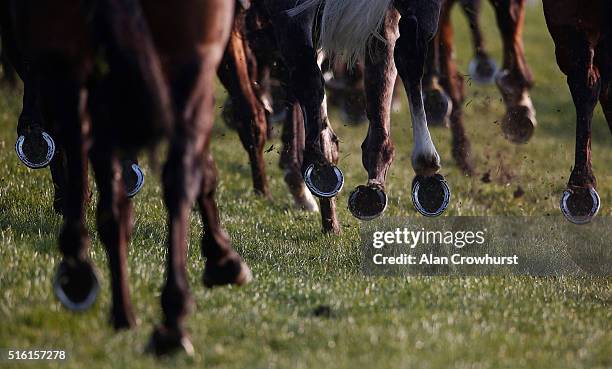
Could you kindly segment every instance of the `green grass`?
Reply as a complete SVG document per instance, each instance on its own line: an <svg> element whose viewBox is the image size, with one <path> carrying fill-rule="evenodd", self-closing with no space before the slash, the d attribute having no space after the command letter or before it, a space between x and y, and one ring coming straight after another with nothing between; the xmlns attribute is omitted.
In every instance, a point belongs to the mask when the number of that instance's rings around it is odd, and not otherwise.
<svg viewBox="0 0 612 369"><path fill-rule="evenodd" d="M179 356L156 360L141 353L153 326L160 320L159 296L164 274L165 236L165 213L156 176L149 170L145 189L135 198L136 226L129 256L132 300L142 324L130 332L114 333L107 324L110 296L105 254L96 234L92 234L91 256L103 274L103 292L92 310L78 315L62 309L51 292L51 277L60 257L55 241L61 222L51 209L52 189L48 171L30 171L19 163L14 153L15 124L21 104L19 95L1 90L0 109L0 348L60 348L70 351L69 361L44 364L60 368L387 368L612 368L612 278L448 277L391 278L365 277L359 272L359 224L346 209L348 189L365 182L359 147L367 127L346 127L334 110L330 116L341 141L341 168L346 172L346 190L338 197L342 236L321 236L318 216L293 211L277 164L278 154L275 149L266 154L274 201L268 202L253 196L247 159L235 133L227 130L220 121L214 132L213 147L220 173L218 200L223 220L236 248L253 268L255 282L243 288L204 289L200 282L204 262L199 255L200 221L196 215L192 220L188 266L196 308L186 321L196 349L195 357ZM443 161L442 171L453 188L453 201L447 215L558 215L558 201L573 165L575 113L566 84L555 63L552 42L546 30L540 4L528 9L525 33L527 58L537 81L532 93L540 124L531 143L517 147L503 140L497 121L504 110L495 87L469 86L465 119L479 176L469 178L462 176L450 157L450 131L436 128L431 131ZM409 199L411 134L409 114L405 108L393 117L393 135L398 153L388 178L390 202L386 216L416 216ZM602 203L601 216L612 216L612 137L598 107L593 124L593 168L598 179ZM465 72L471 51L465 19L456 11L457 61ZM491 9L487 5L483 18L489 49L500 60L500 42ZM0 363L0 368L37 367L43 364ZM94 231L94 208L91 204L88 210L88 228ZM330 307L330 316L315 316L314 311L321 306ZM491 171L492 183L481 183L480 174ZM524 196L515 200L513 193L519 185L526 190Z"/></svg>

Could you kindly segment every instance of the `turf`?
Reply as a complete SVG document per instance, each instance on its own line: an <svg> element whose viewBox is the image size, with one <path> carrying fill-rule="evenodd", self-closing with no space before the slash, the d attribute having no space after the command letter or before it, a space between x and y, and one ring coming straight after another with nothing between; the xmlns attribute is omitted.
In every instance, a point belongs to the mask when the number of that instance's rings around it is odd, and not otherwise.
<svg viewBox="0 0 612 369"><path fill-rule="evenodd" d="M196 350L195 357L178 356L157 360L141 353L153 326L160 320L159 296L164 274L165 240L165 215L157 176L148 167L146 188L135 198L136 226L129 256L132 299L141 323L137 329L116 333L107 325L110 297L105 253L94 231L90 254L103 275L102 293L93 309L80 315L65 311L50 291L54 267L60 259L55 241L61 222L51 209L52 189L48 171L30 171L19 163L13 149L15 126L21 104L20 93L2 89L0 101L0 348L51 348L68 350L70 358L66 362L21 364L0 362L0 367L117 368L450 368L612 368L612 278L451 277L423 277L401 278L365 277L360 273L359 222L350 216L346 206L349 189L366 181L359 148L367 127L346 125L334 110L331 119L341 141L341 164L346 176L346 189L338 197L342 236L322 236L318 216L294 211L277 165L279 141L275 138L266 157L274 200L266 202L252 194L249 167L236 135L219 121L214 132L213 147L220 173L218 197L223 220L236 248L252 267L256 281L247 287L205 290L200 282L204 264L199 253L201 223L197 215L192 216L188 268L196 308L186 321ZM537 81L532 93L540 124L530 144L516 147L503 139L498 122L503 110L496 87L481 87L469 84L465 118L478 174L471 178L462 176L450 156L450 131L438 127L431 130L444 164L442 171L453 188L453 200L447 215L558 215L558 202L573 164L575 113L566 84L555 63L552 42L546 30L540 4L528 8L525 33L527 58ZM409 200L412 172L410 164L411 134L409 114L406 107L393 116L393 137L398 151L387 182L390 201L386 216L417 216ZM598 180L602 203L601 216L612 216L612 138L598 106L593 123L593 168ZM464 72L471 55L465 18L455 11L457 61ZM490 51L500 60L500 43L492 12L487 4L482 18ZM88 207L88 228L94 230L94 204ZM513 195L519 186L526 192L518 199ZM484 183L480 178L489 171L492 182ZM222 106L222 92L216 105Z"/></svg>

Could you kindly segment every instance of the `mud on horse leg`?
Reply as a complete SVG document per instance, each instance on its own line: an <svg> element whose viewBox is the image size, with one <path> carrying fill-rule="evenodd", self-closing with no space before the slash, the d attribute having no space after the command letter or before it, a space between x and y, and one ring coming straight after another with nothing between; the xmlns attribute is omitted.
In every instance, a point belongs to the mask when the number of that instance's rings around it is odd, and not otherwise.
<svg viewBox="0 0 612 369"><path fill-rule="evenodd" d="M522 30L524 22L526 0L490 0L495 9L498 25L502 36L503 46L503 58L502 69L497 73L496 82L504 100L507 110L501 124L503 133L508 140L515 143L526 143L533 134L537 123L535 115L535 109L530 98L529 91L533 83L533 78L525 60L522 36Z"/></svg>
<svg viewBox="0 0 612 369"><path fill-rule="evenodd" d="M421 2L399 1L394 4L402 16L399 22L399 32L400 36L396 43L394 57L397 68L407 91L412 115L414 147L412 155L412 165L416 175L413 182L412 189L413 201L417 210L422 214L428 216L438 216L446 209L450 200L450 191L444 179L438 172L440 168L440 159L431 138L427 125L427 120L424 109L422 93L422 81L427 50L427 46L436 33L440 11L440 1L425 1Z"/></svg>
<svg viewBox="0 0 612 369"><path fill-rule="evenodd" d="M393 52L397 37L396 32L399 19L398 11L389 10L380 31L386 42L376 39L372 40L365 54L365 71L364 80L366 96L366 109L369 121L368 133L362 145L362 163L368 174L367 184L358 186L350 195L348 205L349 209L354 216L363 220L371 220L381 215L386 208L388 200L385 190L385 182L387 173L394 156L394 149L390 134L391 124L390 112L397 75L397 70L393 61Z"/></svg>

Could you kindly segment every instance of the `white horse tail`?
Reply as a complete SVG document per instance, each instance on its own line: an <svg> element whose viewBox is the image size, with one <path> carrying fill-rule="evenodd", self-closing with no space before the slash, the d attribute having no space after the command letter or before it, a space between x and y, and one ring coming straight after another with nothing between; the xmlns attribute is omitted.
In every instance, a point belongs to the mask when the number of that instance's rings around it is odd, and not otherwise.
<svg viewBox="0 0 612 369"><path fill-rule="evenodd" d="M319 30L319 46L330 55L341 58L352 64L363 54L372 37L382 39L379 30L384 20L387 11L390 7L393 0L306 0L288 13L294 16L312 7L319 7L321 12L321 20Z"/></svg>

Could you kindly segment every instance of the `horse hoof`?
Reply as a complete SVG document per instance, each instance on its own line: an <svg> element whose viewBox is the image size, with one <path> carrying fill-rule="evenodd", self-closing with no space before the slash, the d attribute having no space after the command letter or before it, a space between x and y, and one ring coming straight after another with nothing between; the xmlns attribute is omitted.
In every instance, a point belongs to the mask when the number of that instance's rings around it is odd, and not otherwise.
<svg viewBox="0 0 612 369"><path fill-rule="evenodd" d="M206 262L203 278L203 283L205 287L210 288L217 286L228 285L244 285L252 281L253 277L250 269L237 253L234 252L229 255L217 261L212 261L209 257Z"/></svg>
<svg viewBox="0 0 612 369"><path fill-rule="evenodd" d="M189 356L193 356L194 352L194 348L192 342L186 334L180 331L171 330L163 326L157 326L155 329L145 349L145 352L159 356L181 353L182 352Z"/></svg>
<svg viewBox="0 0 612 369"><path fill-rule="evenodd" d="M58 267L53 282L54 292L63 306L72 311L82 311L88 309L95 301L100 288L99 283L99 279L93 265L88 261L81 261L74 259L64 259Z"/></svg>
<svg viewBox="0 0 612 369"><path fill-rule="evenodd" d="M424 103L428 124L435 126L448 126L448 119L450 116L452 109L452 101L444 90L438 87L434 87L424 93Z"/></svg>
<svg viewBox="0 0 612 369"><path fill-rule="evenodd" d="M560 204L560 209L567 220L575 224L584 224L589 223L598 212L600 207L600 196L594 188L590 187L588 188L566 189L562 196Z"/></svg>
<svg viewBox="0 0 612 369"><path fill-rule="evenodd" d="M449 204L451 195L450 189L443 176L439 174L435 174L434 176L426 177L418 175L414 178L412 186L412 200L415 207L418 212L425 216L432 217L436 217L440 215L445 211Z"/></svg>
<svg viewBox="0 0 612 369"><path fill-rule="evenodd" d="M330 198L336 196L340 191L344 183L344 179L342 171L337 166L329 164L326 165L312 164L306 168L304 175L304 180L306 185L312 194L320 198Z"/></svg>
<svg viewBox="0 0 612 369"><path fill-rule="evenodd" d="M125 184L127 192L127 196L130 198L134 197L144 186L144 174L141 168L137 164L133 163L129 163L123 167L123 180Z"/></svg>
<svg viewBox="0 0 612 369"><path fill-rule="evenodd" d="M15 148L18 158L28 167L32 169L38 169L46 167L51 161L55 152L55 143L49 134L43 131L35 130L26 135L20 135L16 141Z"/></svg>
<svg viewBox="0 0 612 369"><path fill-rule="evenodd" d="M388 202L388 198L381 186L371 185L366 186L360 185L351 193L348 202L348 207L353 216L361 220L365 221L374 219L380 216L386 209Z"/></svg>
<svg viewBox="0 0 612 369"><path fill-rule="evenodd" d="M494 82L497 71L497 64L492 58L488 57L476 57L469 62L468 72L472 80L478 84L491 84Z"/></svg>
<svg viewBox="0 0 612 369"><path fill-rule="evenodd" d="M527 106L519 106L509 108L502 121L502 131L506 139L516 144L523 144L528 142L533 135L535 130L536 122L535 115L532 109Z"/></svg>
<svg viewBox="0 0 612 369"><path fill-rule="evenodd" d="M316 200L310 191L306 190L306 188L302 182L302 188L300 194L294 194L294 200L295 208L307 212L311 212L315 213L320 211Z"/></svg>

